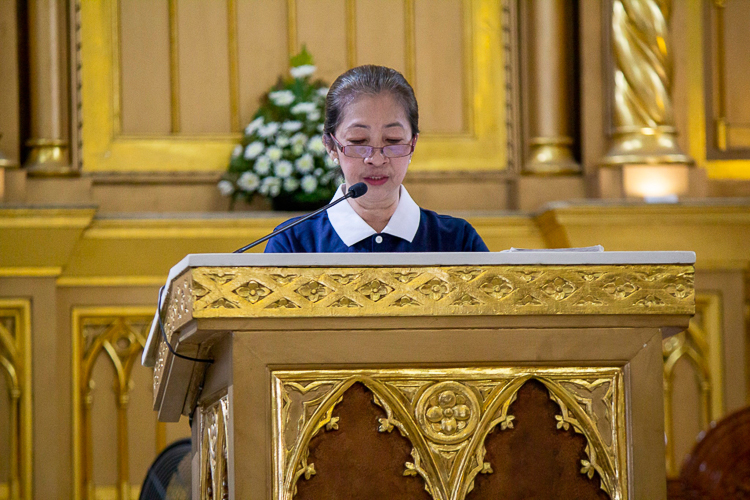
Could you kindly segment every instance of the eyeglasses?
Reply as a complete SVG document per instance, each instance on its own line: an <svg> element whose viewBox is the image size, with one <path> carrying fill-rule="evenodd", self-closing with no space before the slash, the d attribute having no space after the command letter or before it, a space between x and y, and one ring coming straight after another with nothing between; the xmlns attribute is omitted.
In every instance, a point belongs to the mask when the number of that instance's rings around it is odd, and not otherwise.
<svg viewBox="0 0 750 500"><path fill-rule="evenodd" d="M340 143L330 132L329 136L345 156L353 158L360 158L365 159L373 157L376 150L380 150L384 157L393 158L404 157L410 155L414 150L414 139L408 144L397 144L380 147L375 147L367 145L349 145L345 146Z"/></svg>

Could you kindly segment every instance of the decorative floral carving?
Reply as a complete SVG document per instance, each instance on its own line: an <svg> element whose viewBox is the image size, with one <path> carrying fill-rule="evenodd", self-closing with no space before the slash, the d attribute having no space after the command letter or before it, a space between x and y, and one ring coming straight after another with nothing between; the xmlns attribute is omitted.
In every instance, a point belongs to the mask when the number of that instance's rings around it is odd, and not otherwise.
<svg viewBox="0 0 750 500"><path fill-rule="evenodd" d="M299 276L295 274L270 274L271 278L277 283L284 286L292 282L292 281Z"/></svg>
<svg viewBox="0 0 750 500"><path fill-rule="evenodd" d="M421 274L417 272L406 271L401 272L394 272L391 274L395 280L405 284L412 281Z"/></svg>
<svg viewBox="0 0 750 500"><path fill-rule="evenodd" d="M347 297L343 297L329 306L334 308L343 307L347 307L354 308L361 307L361 305L351 299Z"/></svg>
<svg viewBox="0 0 750 500"><path fill-rule="evenodd" d="M441 382L430 387L422 395L417 403L416 414L419 422L426 436L439 443L452 444L463 440L473 432L479 420L479 404L475 395L463 384L456 382Z"/></svg>
<svg viewBox="0 0 750 500"><path fill-rule="evenodd" d="M492 297L497 299L501 299L509 295L514 289L513 285L505 278L499 276L495 276L480 286L480 290Z"/></svg>
<svg viewBox="0 0 750 500"><path fill-rule="evenodd" d="M529 305L534 306L539 306L543 304L538 299L533 296L529 294L528 294L523 297L517 301L517 304L520 305L525 306Z"/></svg>
<svg viewBox="0 0 750 500"><path fill-rule="evenodd" d="M208 304L207 308L220 309L236 309L240 307L237 303L225 297L221 297L216 300Z"/></svg>
<svg viewBox="0 0 750 500"><path fill-rule="evenodd" d="M211 272L205 273L206 278L207 277L216 283L220 285L224 285L224 284L228 283L234 279L236 275L234 272L218 271L216 272Z"/></svg>
<svg viewBox="0 0 750 500"><path fill-rule="evenodd" d="M578 272L579 275L584 281L591 282L596 280L605 274L602 272Z"/></svg>
<svg viewBox="0 0 750 500"><path fill-rule="evenodd" d="M527 272L521 272L520 275L522 281L526 283L530 283L537 279L538 277L542 275L542 273L540 272L536 272L531 271Z"/></svg>
<svg viewBox="0 0 750 500"><path fill-rule="evenodd" d="M471 282L482 274L484 270L480 268L474 268L472 269L459 270L452 274L458 277L465 282Z"/></svg>
<svg viewBox="0 0 750 500"><path fill-rule="evenodd" d="M558 300L562 300L568 297L577 289L575 285L569 281L561 277L556 277L556 278L545 283L542 287L542 291L546 294Z"/></svg>
<svg viewBox="0 0 750 500"><path fill-rule="evenodd" d="M326 296L329 292L328 288L324 285L316 281L310 281L296 290L296 292L311 302L317 302Z"/></svg>
<svg viewBox="0 0 750 500"><path fill-rule="evenodd" d="M270 290L256 281L250 281L234 290L234 293L251 303L256 303L264 297L270 294Z"/></svg>
<svg viewBox="0 0 750 500"><path fill-rule="evenodd" d="M663 306L665 302L651 293L635 302L635 305L648 308L656 306Z"/></svg>
<svg viewBox="0 0 750 500"><path fill-rule="evenodd" d="M451 304L453 305L468 306L473 306L478 305L481 303L474 297L468 294L463 294Z"/></svg>
<svg viewBox="0 0 750 500"><path fill-rule="evenodd" d="M375 279L360 287L357 291L374 302L377 302L394 290L384 283L379 280Z"/></svg>
<svg viewBox="0 0 750 500"><path fill-rule="evenodd" d="M417 290L424 295L435 301L437 301L441 299L450 292L450 287L446 282L437 278L435 278L420 286Z"/></svg>
<svg viewBox="0 0 750 500"><path fill-rule="evenodd" d="M199 300L205 296L209 293L209 289L197 282L193 282L192 291L193 296L195 300Z"/></svg>
<svg viewBox="0 0 750 500"><path fill-rule="evenodd" d="M353 274L330 274L329 277L339 284L346 285L356 280L362 276L358 273Z"/></svg>
<svg viewBox="0 0 750 500"><path fill-rule="evenodd" d="M300 306L286 298L282 298L266 306L266 309L291 309L300 308Z"/></svg>
<svg viewBox="0 0 750 500"><path fill-rule="evenodd" d="M694 293L694 282L693 275L681 274L675 277L671 277L666 280L666 285L664 289L665 291L674 297L680 299L684 299L690 296Z"/></svg>
<svg viewBox="0 0 750 500"><path fill-rule="evenodd" d="M621 276L618 276L604 284L603 289L605 292L611 295L616 299L621 300L631 295L641 288Z"/></svg>
<svg viewBox="0 0 750 500"><path fill-rule="evenodd" d="M421 305L418 301L408 296L402 296L391 304L392 307L420 306Z"/></svg>
<svg viewBox="0 0 750 500"><path fill-rule="evenodd" d="M595 306L602 305L602 302L591 295L586 295L586 296L582 298L576 302L575 303L576 306L584 306L593 305Z"/></svg>

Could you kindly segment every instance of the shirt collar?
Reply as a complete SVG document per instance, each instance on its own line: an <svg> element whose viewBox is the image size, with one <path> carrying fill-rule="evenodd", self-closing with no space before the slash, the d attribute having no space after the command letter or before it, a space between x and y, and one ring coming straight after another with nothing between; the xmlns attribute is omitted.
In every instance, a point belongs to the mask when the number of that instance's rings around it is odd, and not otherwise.
<svg viewBox="0 0 750 500"><path fill-rule="evenodd" d="M332 207L327 210L329 221L340 238L347 246L351 246L366 238L376 234L375 230L366 223L354 210L347 200ZM387 225L382 232L411 242L415 236L419 227L421 213L419 207L410 196L403 184L400 189L399 204ZM342 184L332 199L334 201L344 195L344 185Z"/></svg>

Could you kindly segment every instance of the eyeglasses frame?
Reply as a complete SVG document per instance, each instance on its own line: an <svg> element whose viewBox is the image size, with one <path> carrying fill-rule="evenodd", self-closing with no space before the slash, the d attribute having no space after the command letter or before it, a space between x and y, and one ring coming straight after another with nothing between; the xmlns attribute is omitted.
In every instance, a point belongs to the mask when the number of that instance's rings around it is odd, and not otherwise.
<svg viewBox="0 0 750 500"><path fill-rule="evenodd" d="M361 145L350 145L344 146L330 133L326 134L331 138L334 143L341 151L344 155L350 158L363 159L373 158L376 150L380 150L382 156L386 158L402 158L408 156L414 152L417 137L416 135L411 139L409 144L395 144L381 147L377 147L366 145L363 146L371 148L370 154L366 156L351 156L346 153L345 149L349 147L364 147ZM391 146L398 146L401 145L410 145L410 151L406 154L399 156L389 156L384 154L384 149Z"/></svg>

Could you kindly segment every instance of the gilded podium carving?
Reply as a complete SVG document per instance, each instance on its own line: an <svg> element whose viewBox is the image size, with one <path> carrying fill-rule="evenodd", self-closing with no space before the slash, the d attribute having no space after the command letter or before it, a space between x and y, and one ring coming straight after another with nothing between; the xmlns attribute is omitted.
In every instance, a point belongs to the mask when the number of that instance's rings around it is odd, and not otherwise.
<svg viewBox="0 0 750 500"><path fill-rule="evenodd" d="M586 439L586 458L579 464L581 474L596 482L613 499L626 499L625 430L623 376L620 368L505 368L469 369L456 368L440 370L407 370L275 371L273 375L274 498L290 500L296 495L298 481L322 475L310 458L309 446L312 439L321 433L346 428L347 423L336 416L336 406L346 397L346 392L353 384L362 383L372 392L374 403L382 408L385 415L377 421L378 432L391 432L395 429L412 444L412 461L405 462L403 476L421 476L425 488L435 500L462 500L473 488L477 474L494 474L492 463L486 461L484 443L489 433L512 431L515 418L509 411L520 388L532 378L541 382L559 409L556 425L559 431L581 433Z"/></svg>

